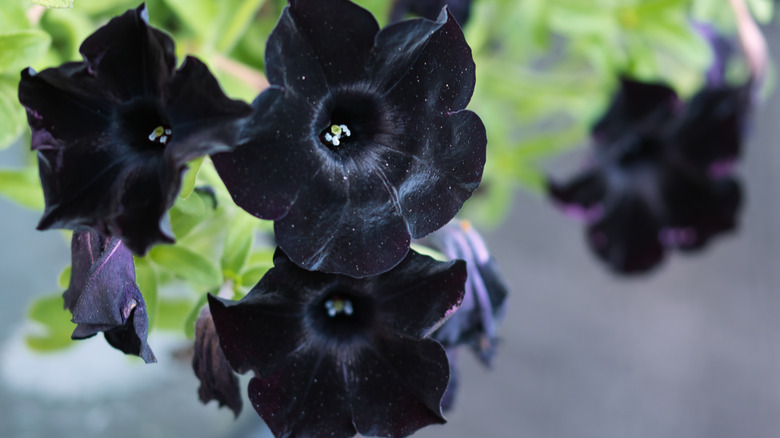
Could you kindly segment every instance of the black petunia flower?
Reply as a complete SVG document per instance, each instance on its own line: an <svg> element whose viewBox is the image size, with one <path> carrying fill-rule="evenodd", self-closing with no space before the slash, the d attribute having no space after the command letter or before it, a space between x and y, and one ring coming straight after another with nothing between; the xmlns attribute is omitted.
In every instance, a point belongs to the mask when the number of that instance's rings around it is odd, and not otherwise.
<svg viewBox="0 0 780 438"><path fill-rule="evenodd" d="M273 267L240 303L209 297L209 304L224 353L233 368L239 372L254 371L256 376L249 383L249 397L257 411L277 437L348 437L356 435L404 437L429 424L445 422L439 406L447 385L449 370L445 350L438 342L424 337L456 309L463 297L466 268L462 261L442 263L410 251L406 258L391 271L362 279L301 269L277 249Z"/></svg>
<svg viewBox="0 0 780 438"><path fill-rule="evenodd" d="M681 102L670 88L657 84L648 84L622 79L620 89L607 113L595 126L593 132L594 147L592 156L584 172L566 184L549 181L550 196L567 212L587 222L587 239L594 252L616 271L627 273L646 271L660 263L667 248L687 250L702 248L713 236L734 229L741 196L739 185L731 176L732 165L738 157L750 100L750 84L738 88L726 85L706 87L686 103Z"/></svg>
<svg viewBox="0 0 780 438"><path fill-rule="evenodd" d="M153 243L173 240L165 214L175 200L187 162L199 156L230 149L237 138L239 117L248 115L250 108L244 103L228 99L203 63L189 56L176 71L173 40L168 36L149 26L144 5L112 20L85 40L80 49L85 61L68 63L36 73L31 69L23 70L19 90L19 101L26 107L32 134L32 149L38 152L39 167L46 205L38 229L65 228L77 230L88 227L102 234L120 237L131 250L142 255Z"/></svg>
<svg viewBox="0 0 780 438"><path fill-rule="evenodd" d="M408 252L411 238L423 237L444 225L453 217L480 182L485 160L486 134L482 122L473 112L463 109L470 100L475 82L474 62L459 26L449 15L442 14L436 22L420 19L397 23L381 30L369 12L345 0L291 0L266 45L266 71L271 86L254 100L254 115L243 131L240 143L234 153L213 155L214 164L236 203L257 217L274 220L277 243L295 263L308 269L360 277L385 272L401 261Z"/></svg>
<svg viewBox="0 0 780 438"><path fill-rule="evenodd" d="M156 358L147 344L148 326L148 317L144 300L135 280L135 271L132 253L117 237L104 237L93 231L73 233L72 244L72 267L69 287L63 294L65 306L73 315L72 321L78 324L72 335L72 339L86 339L102 331L109 344L125 353L140 356L147 363L156 362Z"/></svg>
<svg viewBox="0 0 780 438"><path fill-rule="evenodd" d="M446 322L430 336L437 340L446 348L451 367L449 385L441 405L445 411L453 408L458 382L457 351L460 346L468 344L485 366L491 366L498 342L497 327L505 312L508 287L498 268L496 261L489 252L482 237L468 221L454 220L421 242L441 252L450 260L460 259L466 262L468 276L466 281L464 298L460 307Z"/></svg>
<svg viewBox="0 0 780 438"><path fill-rule="evenodd" d="M470 16L472 0L395 0L390 13L390 21L393 22L399 21L411 14L434 20L438 17L443 7L446 6L460 25L464 26L467 22Z"/></svg>

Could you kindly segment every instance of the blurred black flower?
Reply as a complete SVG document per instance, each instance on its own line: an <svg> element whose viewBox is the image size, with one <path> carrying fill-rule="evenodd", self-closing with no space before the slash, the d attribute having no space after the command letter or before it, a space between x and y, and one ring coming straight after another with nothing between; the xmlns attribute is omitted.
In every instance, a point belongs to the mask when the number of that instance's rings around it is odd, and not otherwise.
<svg viewBox="0 0 780 438"><path fill-rule="evenodd" d="M445 13L436 22L420 19L397 23L381 30L369 12L345 0L292 0L267 42L266 65L270 87L253 102L255 113L243 132L239 146L233 153L213 155L214 164L236 203L257 217L274 220L277 243L295 263L308 269L360 277L388 271L408 253L410 241L435 231L449 221L480 183L485 160L486 134L482 122L472 111L462 110L470 100L475 82L474 62L459 26Z"/></svg>
<svg viewBox="0 0 780 438"><path fill-rule="evenodd" d="M453 407L458 382L457 347L464 345L469 345L485 366L491 366L498 342L497 327L505 312L508 287L498 268L496 261L489 252L482 237L468 221L453 220L444 227L426 238L421 243L441 252L450 260L460 259L466 261L467 275L464 297L461 306L446 322L430 336L446 347L451 367L449 385L442 404L445 411Z"/></svg>
<svg viewBox="0 0 780 438"><path fill-rule="evenodd" d="M206 403L212 400L216 400L220 407L227 406L238 416L242 408L242 402L237 377L224 356L209 308L205 306L202 310L196 322L194 352L192 363L193 370L201 383L198 391L201 402Z"/></svg>
<svg viewBox="0 0 780 438"><path fill-rule="evenodd" d="M550 195L567 212L586 221L589 244L597 255L617 271L626 273L646 271L660 263L667 248L675 247L684 250L702 248L713 236L734 229L741 196L739 185L731 176L731 169L740 152L745 122L750 102L750 85L736 87L725 85L704 88L686 103L680 101L674 91L664 85L643 83L623 78L620 89L606 114L593 128L594 150L585 170L568 183L549 182Z"/></svg>
<svg viewBox="0 0 780 438"><path fill-rule="evenodd" d="M406 258L391 271L362 279L301 269L277 249L273 267L240 303L209 297L209 304L224 353L233 368L239 372L254 371L256 376L249 383L249 396L255 408L277 437L304 436L348 437L356 435L404 437L429 424L445 422L440 409L440 402L447 386L449 370L445 350L438 342L424 337L456 309L463 297L466 268L462 261L442 263L410 251Z"/></svg>
<svg viewBox="0 0 780 438"><path fill-rule="evenodd" d="M38 153L40 175L47 207L37 228L91 228L102 234L120 237L131 250L142 255L153 243L174 240L167 226L166 210L174 203L187 161L202 155L229 150L237 137L239 117L249 114L249 105L226 98L205 64L189 56L179 70L175 69L174 43L169 36L148 26L146 9L143 5L112 20L85 40L80 48L85 61L68 63L36 73L31 69L23 70L19 90L19 101L26 107L32 134L32 149Z"/></svg>
<svg viewBox="0 0 780 438"><path fill-rule="evenodd" d="M72 339L86 339L102 331L109 344L125 353L140 356L147 363L156 362L156 358L147 344L148 326L148 317L144 300L135 280L135 270L132 254L119 238L113 237L105 237L93 231L73 233L71 249L72 253L72 267L69 287L63 294L65 306L73 315L72 321L78 324L72 335Z"/></svg>
<svg viewBox="0 0 780 438"><path fill-rule="evenodd" d="M390 12L390 21L393 22L399 21L411 14L434 20L438 17L443 7L446 6L458 23L462 26L466 24L470 16L472 0L395 0Z"/></svg>

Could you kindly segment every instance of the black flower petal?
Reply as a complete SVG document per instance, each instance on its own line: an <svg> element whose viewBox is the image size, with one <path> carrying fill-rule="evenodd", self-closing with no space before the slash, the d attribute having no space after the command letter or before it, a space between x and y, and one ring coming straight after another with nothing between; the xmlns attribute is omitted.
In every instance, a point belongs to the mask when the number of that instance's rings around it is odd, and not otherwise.
<svg viewBox="0 0 780 438"><path fill-rule="evenodd" d="M455 310L463 297L466 271L463 261L440 263L412 251L390 272L362 279L301 269L278 249L273 261L275 265L240 303L209 297L209 304L224 353L233 368L240 372L252 370L256 373L249 386L249 394L255 408L277 437L298 436L323 436L348 437L356 434L403 437L428 424L445 422L439 408L446 387L449 371L445 351L436 341L422 338Z"/></svg>
<svg viewBox="0 0 780 438"><path fill-rule="evenodd" d="M460 386L460 372L458 352L459 347L451 347L446 349L447 356L450 367L450 376L447 388L441 402L441 407L444 412L452 411L454 408Z"/></svg>
<svg viewBox="0 0 780 438"><path fill-rule="evenodd" d="M608 189L604 176L598 168L588 168L565 185L552 180L548 181L548 190L552 199L556 202L563 212L572 217L587 222L591 222L601 216L603 208L602 203Z"/></svg>
<svg viewBox="0 0 780 438"><path fill-rule="evenodd" d="M196 322L194 352L192 363L193 370L201 383L198 392L201 402L206 403L212 400L216 400L220 407L227 406L238 416L242 408L242 402L237 378L222 351L210 311L208 307L204 307Z"/></svg>
<svg viewBox="0 0 780 438"><path fill-rule="evenodd" d="M71 311L74 323L78 324L72 335L73 339L83 339L91 337L102 331L110 344L123 352L140 356L148 363L157 361L147 343L148 327L148 319L144 300L135 281L135 272L132 254L117 237L104 237L93 231L74 233L72 241L72 272L69 286L63 295L66 308Z"/></svg>
<svg viewBox="0 0 780 438"><path fill-rule="evenodd" d="M23 71L19 89L19 99L26 108L32 133L32 149L38 152L39 166L46 207L38 229L67 228L77 230L88 226L101 234L117 236L134 252L142 254L154 243L174 240L167 226L165 213L175 200L187 162L195 157L231 149L238 136L238 120L251 111L246 104L228 99L206 67L195 58L188 57L179 70L175 70L174 44L171 38L147 24L146 10L143 5L112 20L85 40L80 49L85 61L68 63L36 73L30 69Z"/></svg>
<svg viewBox="0 0 780 438"><path fill-rule="evenodd" d="M390 21L395 22L403 19L411 14L434 20L436 19L445 5L460 25L463 26L467 23L470 16L472 0L395 0L390 13Z"/></svg>
<svg viewBox="0 0 780 438"><path fill-rule="evenodd" d="M745 133L750 104L750 96L752 85L734 87L727 85L705 89L696 94L686 106L684 112L675 125L671 140L677 142L677 148L687 161L716 176L730 172L732 164L739 158L743 138Z"/></svg>
<svg viewBox="0 0 780 438"><path fill-rule="evenodd" d="M587 230L587 236L591 249L615 271L625 273L637 273L644 272L658 265L663 258L665 251L659 237L661 227L644 199L632 193L622 196L615 200L600 220L594 223Z"/></svg>
<svg viewBox="0 0 780 438"><path fill-rule="evenodd" d="M345 0L293 0L267 41L266 66L271 87L255 99L253 116L243 131L239 147L231 153L217 154L211 158L236 203L257 217L274 220L277 243L295 263L308 269L361 277L385 272L401 261L408 251L410 240L433 232L451 219L479 184L484 166L486 139L484 126L476 115L465 109L475 85L474 62L460 29L450 15L441 15L438 21L416 20L396 24L379 31L375 20L367 11Z"/></svg>
<svg viewBox="0 0 780 438"><path fill-rule="evenodd" d="M619 89L606 113L595 125L592 130L592 135L596 145L606 145L618 141L625 135L630 132L640 136L657 134L657 130L665 130L665 124L673 118L675 111L680 107L680 102L674 90L663 84L641 82L621 77Z"/></svg>
<svg viewBox="0 0 780 438"><path fill-rule="evenodd" d="M588 225L587 239L595 254L617 272L630 273L644 272L659 264L668 248L687 250L702 248L714 236L736 228L736 215L741 203L741 193L737 182L730 177L731 165L738 156L749 106L749 84L742 87L717 86L703 89L688 102L673 104L673 92L666 86L655 84L640 84L624 79L621 90L605 116L594 128L594 150L588 166L580 175L565 183L550 181L548 187L550 195L566 212L585 220Z"/></svg>

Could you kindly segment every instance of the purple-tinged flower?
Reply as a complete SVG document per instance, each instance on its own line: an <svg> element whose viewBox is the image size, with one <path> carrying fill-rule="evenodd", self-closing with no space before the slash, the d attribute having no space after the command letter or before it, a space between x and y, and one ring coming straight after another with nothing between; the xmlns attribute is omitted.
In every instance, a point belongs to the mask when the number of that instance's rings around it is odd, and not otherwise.
<svg viewBox="0 0 780 438"><path fill-rule="evenodd" d="M227 98L205 65L195 58L188 57L177 71L175 65L174 43L170 37L149 26L146 9L143 5L112 20L85 40L80 48L85 61L68 63L36 73L31 69L23 70L19 90L19 101L26 107L32 135L31 147L38 153L40 177L47 206L37 228L93 229L102 234L120 237L132 251L142 255L154 242L173 241L165 214L175 200L187 162L199 156L231 149L239 132L238 120L250 112L248 105Z"/></svg>
<svg viewBox="0 0 780 438"><path fill-rule="evenodd" d="M132 253L117 237L105 237L93 231L73 233L71 249L72 253L72 267L69 287L63 294L65 306L73 315L72 321L78 324L72 335L72 339L86 339L102 331L109 344L125 353L140 356L147 363L156 362L156 358L147 344L148 326L148 317L144 300L135 280L135 271Z"/></svg>
<svg viewBox="0 0 780 438"><path fill-rule="evenodd" d="M446 422L441 414L440 402L447 386L449 371L445 350L439 343L425 337L458 307L463 297L466 268L462 261L443 263L410 251L404 260L389 272L360 279L343 275L309 271L297 266L280 250L276 251L273 267L242 301L234 302L209 296L212 317L225 355L233 368L239 372L254 371L255 376L249 383L249 399L276 437L350 437L355 435L404 437L429 424Z"/></svg>
<svg viewBox="0 0 780 438"><path fill-rule="evenodd" d="M390 22L396 22L402 20L411 14L434 20L438 17L443 7L446 6L458 23L462 26L466 24L470 16L472 0L395 0L390 13Z"/></svg>
<svg viewBox="0 0 780 438"><path fill-rule="evenodd" d="M380 30L369 12L346 0L291 0L266 45L266 72L271 86L255 99L253 116L242 132L242 139L234 152L212 156L219 173L237 204L257 217L274 220L277 243L295 263L307 269L362 277L387 271L401 261L408 252L411 239L423 237L449 222L480 182L485 160L486 134L482 122L473 112L463 109L470 100L475 82L475 67L470 50L457 23L444 12L436 22L420 19L397 23Z"/></svg>
<svg viewBox="0 0 780 438"><path fill-rule="evenodd" d="M462 259L466 262L468 276L465 286L464 298L461 307L431 336L447 348L465 344L470 346L485 365L491 365L497 341L497 326L505 312L508 287L498 268L496 261L489 252L483 239L469 221L453 220L443 228L429 236L423 243L441 252L450 260Z"/></svg>
<svg viewBox="0 0 780 438"><path fill-rule="evenodd" d="M445 411L452 409L456 395L458 382L457 354L458 346L469 345L485 366L490 366L498 345L497 326L505 313L508 287L498 268L496 261L489 252L484 241L470 222L456 219L425 239L421 243L441 252L450 260L460 259L465 261L468 274L462 303L458 310L438 329L430 336L438 341L446 348L451 367L449 385L441 405Z"/></svg>
<svg viewBox="0 0 780 438"><path fill-rule="evenodd" d="M223 353L210 311L208 307L204 307L201 312L196 322L194 352L192 363L193 370L201 383L198 391L201 402L206 403L212 400L216 400L220 407L227 406L238 416L242 408L242 402L237 378L235 374Z"/></svg>
<svg viewBox="0 0 780 438"><path fill-rule="evenodd" d="M692 25L698 34L707 41L712 51L713 59L712 63L706 74L706 83L711 86L721 86L727 81L725 77L728 63L735 51L735 48L729 39L717 32L713 26L703 22L694 22Z"/></svg>
<svg viewBox="0 0 780 438"><path fill-rule="evenodd" d="M616 271L625 273L642 272L658 265L668 248L687 250L702 248L713 236L732 230L736 225L736 215L741 202L740 187L731 176L732 164L739 155L750 99L750 85L739 87L721 86L705 88L686 103L681 102L670 88L657 84L649 84L623 79L621 88L603 119L596 124L593 131L594 149L585 171L567 183L549 182L550 195L565 211L582 219L587 223L588 242L597 255Z"/></svg>

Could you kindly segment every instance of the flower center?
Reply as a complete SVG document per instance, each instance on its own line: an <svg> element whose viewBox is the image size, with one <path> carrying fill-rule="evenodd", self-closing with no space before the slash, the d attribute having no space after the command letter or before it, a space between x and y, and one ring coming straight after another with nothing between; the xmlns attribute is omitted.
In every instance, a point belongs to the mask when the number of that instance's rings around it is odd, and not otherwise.
<svg viewBox="0 0 780 438"><path fill-rule="evenodd" d="M159 124L152 132L152 133L148 135L148 139L153 143L157 143L165 145L169 139L172 133L172 129L165 127Z"/></svg>
<svg viewBox="0 0 780 438"><path fill-rule="evenodd" d="M344 124L340 125L331 125L329 129L324 130L321 134L321 140L324 144L328 145L332 145L334 147L338 147L341 143L342 137L351 137L351 130Z"/></svg>
<svg viewBox="0 0 780 438"><path fill-rule="evenodd" d="M338 156L347 156L362 151L366 145L375 143L384 144L388 142L385 136L393 133L391 117L390 112L380 97L367 92L352 90L341 90L328 97L322 105L322 110L314 122L318 133L318 138L321 143Z"/></svg>
<svg viewBox="0 0 780 438"><path fill-rule="evenodd" d="M355 312L351 301L347 299L343 299L337 297L326 300L324 304L326 310L329 317L333 318L339 315L351 316Z"/></svg>
<svg viewBox="0 0 780 438"><path fill-rule="evenodd" d="M370 327L374 324L375 314L374 303L372 299L355 293L336 291L328 294L312 303L306 314L307 324L316 336L325 341L347 342L365 336Z"/></svg>
<svg viewBox="0 0 780 438"><path fill-rule="evenodd" d="M115 118L121 141L138 151L159 151L172 141L173 130L164 111L159 102L154 99L140 98L121 106L117 111Z"/></svg>

